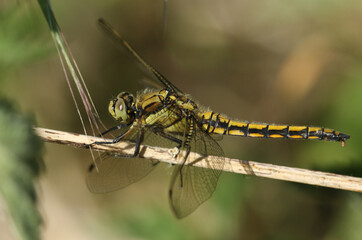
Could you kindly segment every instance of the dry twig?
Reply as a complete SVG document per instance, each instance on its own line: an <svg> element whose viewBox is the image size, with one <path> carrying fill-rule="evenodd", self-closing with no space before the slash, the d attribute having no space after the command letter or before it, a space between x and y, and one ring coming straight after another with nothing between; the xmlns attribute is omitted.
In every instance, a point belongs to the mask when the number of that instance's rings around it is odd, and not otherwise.
<svg viewBox="0 0 362 240"><path fill-rule="evenodd" d="M230 172L282 180L326 187L347 190L351 191L362 192L362 178L347 176L324 172L275 165L229 158L225 158L226 164L223 170ZM104 139L72 133L55 130L40 128L34 128L39 137L48 142L70 145L83 148L88 144L94 143L96 141L104 141ZM159 160L163 162L176 164L175 160L170 156L169 149L146 146L141 147L140 157ZM120 142L116 144L106 145L93 145L92 148L96 150L115 152L122 154L133 154L133 144L126 142Z"/></svg>

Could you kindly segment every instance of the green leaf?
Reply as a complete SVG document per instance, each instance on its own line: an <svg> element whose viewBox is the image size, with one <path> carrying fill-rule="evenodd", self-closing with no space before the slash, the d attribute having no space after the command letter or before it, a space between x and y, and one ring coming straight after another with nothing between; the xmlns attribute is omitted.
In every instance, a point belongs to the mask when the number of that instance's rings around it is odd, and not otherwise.
<svg viewBox="0 0 362 240"><path fill-rule="evenodd" d="M36 11L32 9L28 10L27 4L16 4L0 9L0 53L1 51L0 60L0 68L6 70L10 67L18 65L27 62L36 60L47 55L52 51L50 47L49 41L45 38L46 36L43 32L41 23Z"/></svg>
<svg viewBox="0 0 362 240"><path fill-rule="evenodd" d="M37 201L36 193L34 183L36 179L40 174L44 166L41 157L42 143L35 134L32 127L33 123L31 118L20 113L5 99L0 98L0 191L4 200L7 205L8 211L18 232L21 239L32 240L39 239L39 228L42 221L36 207Z"/></svg>

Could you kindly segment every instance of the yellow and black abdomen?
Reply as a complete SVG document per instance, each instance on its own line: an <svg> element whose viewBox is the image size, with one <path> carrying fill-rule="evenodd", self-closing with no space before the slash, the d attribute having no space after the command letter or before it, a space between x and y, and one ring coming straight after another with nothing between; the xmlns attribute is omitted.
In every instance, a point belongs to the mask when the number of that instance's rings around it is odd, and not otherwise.
<svg viewBox="0 0 362 240"><path fill-rule="evenodd" d="M231 135L236 136L260 138L279 138L302 139L310 139L345 142L350 136L331 129L318 127L298 126L267 124L251 123L232 120L214 112L204 112L199 114L202 124L202 129L211 134Z"/></svg>

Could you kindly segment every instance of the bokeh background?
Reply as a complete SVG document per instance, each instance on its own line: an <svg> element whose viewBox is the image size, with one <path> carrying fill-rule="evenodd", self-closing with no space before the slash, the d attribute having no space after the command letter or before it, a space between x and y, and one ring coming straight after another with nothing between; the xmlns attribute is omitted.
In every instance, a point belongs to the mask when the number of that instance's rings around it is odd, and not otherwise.
<svg viewBox="0 0 362 240"><path fill-rule="evenodd" d="M87 84L102 119L109 126L115 124L107 112L108 101L122 90L135 93L144 87L140 83L143 73L133 59L118 50L97 27L96 20L103 16L128 40L141 55L183 91L189 93L202 104L236 119L260 122L313 125L332 128L351 135L344 148L337 143L314 141L248 139L227 136L220 142L227 157L331 172L361 177L362 173L362 2L357 0L335 1L252 1L240 0L218 1L168 0L167 25L164 29L163 0L139 0L75 1L52 1L54 12ZM39 207L44 219L42 234L44 239L326 239L362 239L362 195L357 193L227 173L223 173L214 196L188 217L182 220L176 220L169 209L167 191L171 172L167 165L163 165L139 182L117 192L99 195L90 193L85 185L85 171L92 160L89 151L52 144L45 144L44 158L46 170L39 183ZM39 127L83 133L48 27L36 1L6 1L0 1L0 62L1 94L12 100L22 112L33 114ZM3 205L0 220L0 239L13 239L12 227Z"/></svg>

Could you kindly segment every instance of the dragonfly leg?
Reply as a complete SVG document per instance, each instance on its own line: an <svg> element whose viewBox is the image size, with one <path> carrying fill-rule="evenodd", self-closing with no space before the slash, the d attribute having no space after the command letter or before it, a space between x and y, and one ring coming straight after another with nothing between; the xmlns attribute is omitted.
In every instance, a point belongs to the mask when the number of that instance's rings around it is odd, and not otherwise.
<svg viewBox="0 0 362 240"><path fill-rule="evenodd" d="M114 139L115 140L109 141L97 141L91 144L86 144L85 146L86 148L90 148L92 145L96 145L113 144L119 142L129 131L130 129L127 130L127 131L123 133L119 136ZM115 127L110 128L114 130L117 128ZM112 131L111 129L110 131Z"/></svg>
<svg viewBox="0 0 362 240"><path fill-rule="evenodd" d="M142 129L139 133L139 134L137 138L136 143L135 150L132 156L130 157L135 157L139 154L141 142L143 141L144 133L144 132Z"/></svg>
<svg viewBox="0 0 362 240"><path fill-rule="evenodd" d="M97 136L97 137L101 137L109 133L110 132L114 131L115 130L124 128L128 126L129 125L120 124L118 125L117 125L108 129L107 130L103 132L98 135Z"/></svg>
<svg viewBox="0 0 362 240"><path fill-rule="evenodd" d="M129 155L117 155L119 154L115 155L120 158L132 158L137 157L140 151L140 147L143 140L144 135L144 131L140 131L138 135L136 140L134 153ZM102 142L96 142L92 144L101 144L99 145L106 144L113 144L118 142L118 141L128 132L124 133L115 139L115 140L107 142L108 141ZM157 163L153 164L156 165L157 165Z"/></svg>
<svg viewBox="0 0 362 240"><path fill-rule="evenodd" d="M169 153L175 158L177 156L182 145L182 140L177 138L162 131L159 131L158 134L163 137L169 140L178 144L175 148L169 150Z"/></svg>
<svg viewBox="0 0 362 240"><path fill-rule="evenodd" d="M113 144L119 142L125 135L128 131L124 132L126 133L123 133L119 136L114 139L115 140L109 141L97 141L90 145L96 144L97 145L109 144Z"/></svg>
<svg viewBox="0 0 362 240"><path fill-rule="evenodd" d="M182 145L182 140L175 137L162 131L160 131L156 133L160 135L160 136L165 138L169 140L178 144L179 145L175 147L180 148Z"/></svg>

